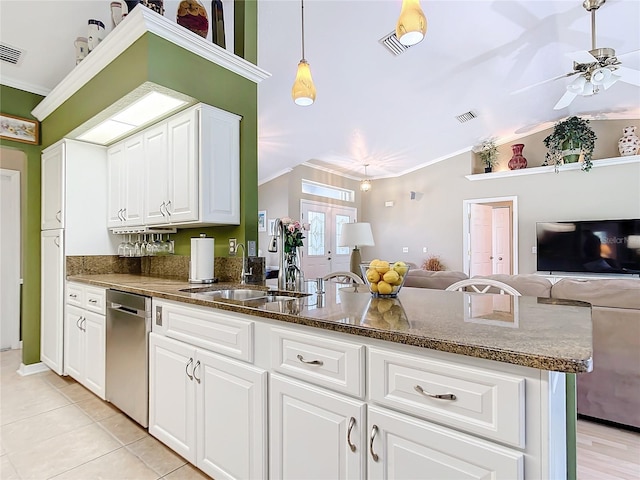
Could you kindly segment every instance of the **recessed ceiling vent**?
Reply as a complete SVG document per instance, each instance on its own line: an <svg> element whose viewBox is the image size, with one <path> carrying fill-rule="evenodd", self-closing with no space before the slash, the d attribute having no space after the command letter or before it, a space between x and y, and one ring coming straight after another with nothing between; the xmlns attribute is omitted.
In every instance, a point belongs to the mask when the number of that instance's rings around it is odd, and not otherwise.
<svg viewBox="0 0 640 480"><path fill-rule="evenodd" d="M18 49L8 45L3 42L0 45L0 60L15 65L19 65L23 57L24 51Z"/></svg>
<svg viewBox="0 0 640 480"><path fill-rule="evenodd" d="M477 117L477 115L471 111L462 114L455 117L460 123L464 123L473 119Z"/></svg>
<svg viewBox="0 0 640 480"><path fill-rule="evenodd" d="M390 33L379 40L380 43L391 53L395 56L398 56L411 47L403 44L398 39L394 30Z"/></svg>

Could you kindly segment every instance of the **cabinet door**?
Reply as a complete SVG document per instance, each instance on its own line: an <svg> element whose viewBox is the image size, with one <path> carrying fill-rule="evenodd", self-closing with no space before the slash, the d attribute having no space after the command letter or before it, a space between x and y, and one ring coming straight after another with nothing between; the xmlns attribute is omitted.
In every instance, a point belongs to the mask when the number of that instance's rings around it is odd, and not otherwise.
<svg viewBox="0 0 640 480"><path fill-rule="evenodd" d="M41 192L41 229L46 230L64 228L64 157L65 147L62 142L54 147L46 150L42 155Z"/></svg>
<svg viewBox="0 0 640 480"><path fill-rule="evenodd" d="M285 479L356 479L365 477L365 403L341 395L273 374L270 383L270 478ZM348 445L354 445L354 450Z"/></svg>
<svg viewBox="0 0 640 480"><path fill-rule="evenodd" d="M139 134L130 138L124 142L124 166L125 190L125 225L142 225L144 213L144 148L143 135Z"/></svg>
<svg viewBox="0 0 640 480"><path fill-rule="evenodd" d="M524 478L524 456L521 452L497 445L485 440L467 435L381 408L369 406L368 412L370 443L368 455L368 476L372 479L454 479L497 479L512 480Z"/></svg>
<svg viewBox="0 0 640 480"><path fill-rule="evenodd" d="M177 453L192 463L196 463L195 382L193 375L195 349L183 343L151 333L149 348L150 355L149 374L149 432L171 448Z"/></svg>
<svg viewBox="0 0 640 480"><path fill-rule="evenodd" d="M202 105L200 116L200 136L201 190L201 202L202 210L200 216L202 222L222 224L240 224L239 133L240 117L213 107Z"/></svg>
<svg viewBox="0 0 640 480"><path fill-rule="evenodd" d="M124 149L124 141L111 147L107 152L107 166L108 176L107 221L108 227L117 227L122 226L124 221L123 212L125 205Z"/></svg>
<svg viewBox="0 0 640 480"><path fill-rule="evenodd" d="M199 192L199 153L197 147L198 137L197 133L198 123L198 112L195 108L174 117L168 123L168 144L169 150L170 176L168 184L168 212L172 223L198 220L199 210L198 206Z"/></svg>
<svg viewBox="0 0 640 480"><path fill-rule="evenodd" d="M144 210L145 208L144 220L145 224L160 224L169 222L166 212L166 206L169 196L168 186L170 181L169 168L169 157L167 133L167 126L164 122L159 125L150 129L144 133L144 157L145 193Z"/></svg>
<svg viewBox="0 0 640 480"><path fill-rule="evenodd" d="M85 352L85 338L83 330L84 312L82 309L67 304L65 307L64 319L64 359L65 373L69 375L78 381L82 383L84 378Z"/></svg>
<svg viewBox="0 0 640 480"><path fill-rule="evenodd" d="M239 478L254 479L267 478L267 414L266 410L267 374L265 370L198 349L194 371L194 376L197 383L197 466L205 472L218 480Z"/></svg>
<svg viewBox="0 0 640 480"><path fill-rule="evenodd" d="M44 230L41 235L41 361L61 376L64 372L63 359L63 335L64 275L64 241L63 230Z"/></svg>
<svg viewBox="0 0 640 480"><path fill-rule="evenodd" d="M85 341L85 357L84 378L82 382L87 388L103 399L105 398L105 350L106 324L104 315L98 314L92 312L84 311L84 316L85 320L82 324Z"/></svg>

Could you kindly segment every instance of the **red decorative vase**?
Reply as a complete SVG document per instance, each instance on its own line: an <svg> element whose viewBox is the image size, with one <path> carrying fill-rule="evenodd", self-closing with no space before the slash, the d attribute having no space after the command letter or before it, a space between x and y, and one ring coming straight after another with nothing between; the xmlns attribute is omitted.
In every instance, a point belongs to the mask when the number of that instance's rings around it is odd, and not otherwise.
<svg viewBox="0 0 640 480"><path fill-rule="evenodd" d="M513 155L511 159L509 160L508 165L509 169L512 170L526 168L527 166L527 162L526 158L522 154L523 149L525 144L513 144L512 147Z"/></svg>

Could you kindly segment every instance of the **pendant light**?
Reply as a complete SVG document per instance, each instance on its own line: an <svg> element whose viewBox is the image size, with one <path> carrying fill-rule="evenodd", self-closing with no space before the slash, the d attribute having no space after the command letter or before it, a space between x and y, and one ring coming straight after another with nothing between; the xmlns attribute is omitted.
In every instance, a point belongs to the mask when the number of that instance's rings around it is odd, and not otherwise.
<svg viewBox="0 0 640 480"><path fill-rule="evenodd" d="M312 79L309 65L305 58L304 47L304 0L301 0L302 23L301 21L302 29L301 41L302 47L302 57L299 63L295 80L292 89L292 98L297 105L304 106L309 106L315 101L316 95L316 90Z"/></svg>
<svg viewBox="0 0 640 480"><path fill-rule="evenodd" d="M423 40L427 29L427 20L421 8L419 0L403 0L401 13L396 26L396 36L403 45L410 46L418 43Z"/></svg>
<svg viewBox="0 0 640 480"><path fill-rule="evenodd" d="M372 186L370 181L366 178L367 176L366 167L370 164L366 164L364 165L365 173L365 177L360 183L360 189L362 192L366 192L370 191Z"/></svg>

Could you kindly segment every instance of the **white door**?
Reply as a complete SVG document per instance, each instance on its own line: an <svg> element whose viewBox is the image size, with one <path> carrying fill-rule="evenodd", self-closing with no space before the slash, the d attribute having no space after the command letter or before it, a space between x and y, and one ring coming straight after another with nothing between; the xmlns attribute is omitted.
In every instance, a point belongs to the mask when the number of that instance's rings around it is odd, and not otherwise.
<svg viewBox="0 0 640 480"><path fill-rule="evenodd" d="M321 277L331 272L350 270L350 247L338 247L342 224L356 221L357 209L350 207L346 207L301 200L301 222L310 224L310 228L305 235L302 263L302 269L306 278L311 279Z"/></svg>
<svg viewBox="0 0 640 480"><path fill-rule="evenodd" d="M478 204L470 204L470 235L471 239L470 252L470 277L477 275L488 275L492 274L492 207Z"/></svg>
<svg viewBox="0 0 640 480"><path fill-rule="evenodd" d="M167 132L166 122L159 125L144 133L144 148L145 198L144 205L145 213L144 217L145 224L151 224L166 223L169 221L166 217L166 203L168 199L169 169L169 158Z"/></svg>
<svg viewBox="0 0 640 480"><path fill-rule="evenodd" d="M63 229L57 230L46 230L41 233L41 361L61 376L64 372L63 361L63 326L64 320L63 316L64 296L64 240Z"/></svg>
<svg viewBox="0 0 640 480"><path fill-rule="evenodd" d="M511 242L510 221L511 215L508 207L498 207L492 209L492 272L495 274L511 274Z"/></svg>
<svg viewBox="0 0 640 480"><path fill-rule="evenodd" d="M195 349L189 345L151 333L149 337L149 352L150 356L149 373L149 433L153 435L191 463L196 463L196 456L195 381L193 376Z"/></svg>
<svg viewBox="0 0 640 480"><path fill-rule="evenodd" d="M167 210L171 222L183 222L197 220L199 213L199 153L197 149L197 110L190 110L168 122L168 152L169 170L167 202L169 203ZM232 187L228 181L221 182L215 185L224 187L224 192L202 192L203 195L221 196L225 205L223 209L228 213L233 208L230 202L231 197L229 191ZM231 159L224 160L216 158L216 167L211 173L217 178L230 172L231 167ZM214 156L219 153L213 152Z"/></svg>
<svg viewBox="0 0 640 480"><path fill-rule="evenodd" d="M361 402L333 392L273 374L270 381L270 478L298 480L315 479L320 480L365 479L366 444L365 439L365 404Z"/></svg>
<svg viewBox="0 0 640 480"><path fill-rule="evenodd" d="M474 437L377 407L371 405L368 411L369 431L371 442L368 454L368 478L373 479L470 480L475 479L515 480L524 478L524 457L523 453Z"/></svg>
<svg viewBox="0 0 640 480"><path fill-rule="evenodd" d="M84 310L74 306L66 305L64 316L65 320L64 333L64 359L65 373L69 375L78 381L83 383L85 374L84 370L86 345L85 344L85 337L83 329L84 315Z"/></svg>
<svg viewBox="0 0 640 480"><path fill-rule="evenodd" d="M194 377L197 383L197 466L215 479L260 479L267 478L267 413L266 408L267 396L267 374L265 370L198 349L194 373Z"/></svg>
<svg viewBox="0 0 640 480"><path fill-rule="evenodd" d="M64 173L64 144L60 143L42 154L41 191L41 229L46 230L64 228L64 210L63 206L64 198L64 187L63 183Z"/></svg>
<svg viewBox="0 0 640 480"><path fill-rule="evenodd" d="M106 325L105 316L91 312L84 311L84 316L85 320L82 324L85 341L85 367L83 384L101 398L105 399L105 372L106 354L105 350L106 342Z"/></svg>
<svg viewBox="0 0 640 480"><path fill-rule="evenodd" d="M2 287L0 291L0 349L11 348L15 349L19 348L20 332L20 266L21 256L20 187L20 171L1 169L0 174L0 256L1 274L0 283Z"/></svg>

